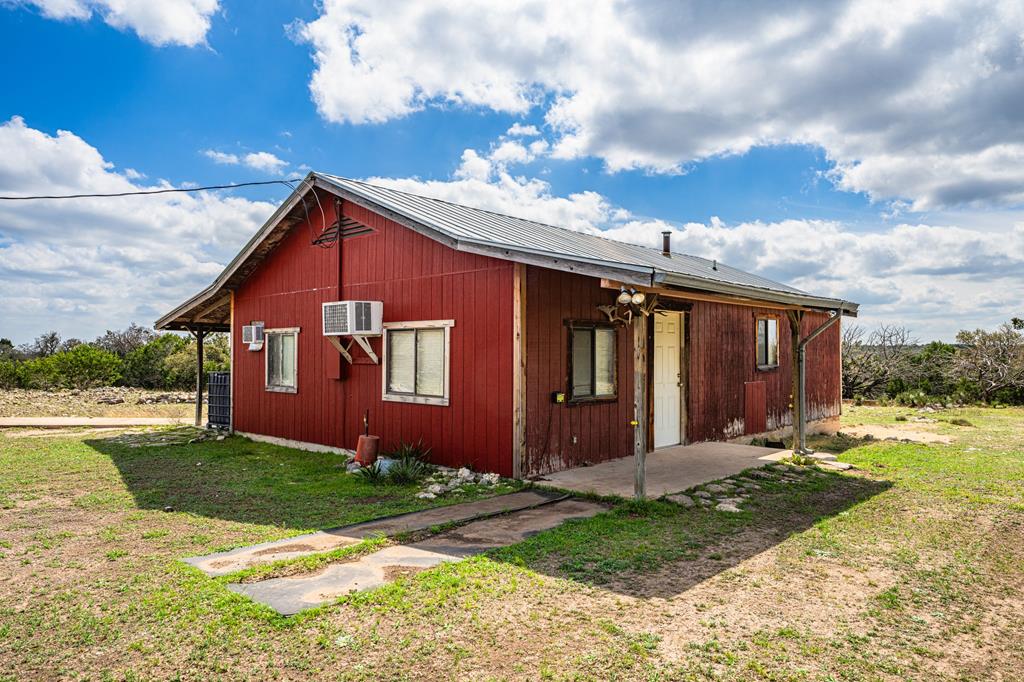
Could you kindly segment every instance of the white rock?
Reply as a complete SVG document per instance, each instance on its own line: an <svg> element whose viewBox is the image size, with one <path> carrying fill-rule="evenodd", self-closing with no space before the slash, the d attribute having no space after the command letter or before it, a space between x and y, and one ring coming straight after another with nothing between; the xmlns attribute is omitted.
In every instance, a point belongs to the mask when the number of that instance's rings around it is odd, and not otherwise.
<svg viewBox="0 0 1024 682"><path fill-rule="evenodd" d="M700 498L708 499L712 496L709 492L701 490L693 492L693 496Z"/></svg>
<svg viewBox="0 0 1024 682"><path fill-rule="evenodd" d="M666 497L667 500L674 503L687 508L695 506L693 499L686 495L682 494L674 494Z"/></svg>
<svg viewBox="0 0 1024 682"><path fill-rule="evenodd" d="M434 493L428 492L421 492L415 496L419 499L434 499L437 497Z"/></svg>
<svg viewBox="0 0 1024 682"><path fill-rule="evenodd" d="M712 483L705 486L706 490L711 493L722 493L729 492L731 486L727 487L719 484Z"/></svg>
<svg viewBox="0 0 1024 682"><path fill-rule="evenodd" d="M500 481L500 475L496 473L490 473L482 475L480 480L482 484L489 485L497 485Z"/></svg>
<svg viewBox="0 0 1024 682"><path fill-rule="evenodd" d="M474 473L464 466L457 471L457 477L465 481L472 481L474 478Z"/></svg>
<svg viewBox="0 0 1024 682"><path fill-rule="evenodd" d="M721 502L714 508L718 511L734 513L738 513L742 511L737 507L731 504L725 502Z"/></svg>
<svg viewBox="0 0 1024 682"><path fill-rule="evenodd" d="M449 490L450 488L440 484L432 484L426 488L426 492L434 496L438 495L443 494Z"/></svg>

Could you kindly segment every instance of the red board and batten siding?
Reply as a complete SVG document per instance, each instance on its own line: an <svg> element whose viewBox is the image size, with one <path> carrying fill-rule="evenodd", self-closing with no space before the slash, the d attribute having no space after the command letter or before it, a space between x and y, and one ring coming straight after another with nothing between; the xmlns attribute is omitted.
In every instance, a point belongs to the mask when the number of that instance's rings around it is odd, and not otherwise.
<svg viewBox="0 0 1024 682"><path fill-rule="evenodd" d="M792 382L789 323L785 311L728 304L695 301L689 316L689 362L687 438L692 442L729 439L754 432L745 423L745 401L748 382L764 382L765 424L768 432L791 424L790 401ZM838 415L840 406L839 328L837 324L807 345L807 398L809 419L815 420ZM756 319L760 317L771 317L779 320L779 367L769 370L758 370L756 366ZM828 317L823 313L806 313L803 320L801 333L804 337Z"/></svg>
<svg viewBox="0 0 1024 682"><path fill-rule="evenodd" d="M235 300L235 427L238 431L351 448L363 430L363 413L369 409L370 431L382 437L384 447L422 439L436 463L512 475L512 424L513 262L458 252L347 201L342 213L374 229L373 233L346 239L330 250L312 246L309 227L299 224L237 292ZM450 399L448 407L383 401L381 397L382 368L370 362L359 348L352 350L355 363L349 366L321 335L321 302L347 299L384 301L384 322L452 319L450 358ZM249 353L240 343L240 327L252 320L263 320L267 328L299 326L298 391L294 394L266 392L264 386L265 353ZM376 353L381 356L381 339L370 340Z"/></svg>
<svg viewBox="0 0 1024 682"><path fill-rule="evenodd" d="M568 392L568 320L608 320L596 307L609 303L614 293L600 287L600 279L527 265L525 325L526 343L526 450L524 460L524 475L531 476L629 455L632 451L633 388L632 337L629 328L618 327L618 400L574 405L553 403L552 392Z"/></svg>

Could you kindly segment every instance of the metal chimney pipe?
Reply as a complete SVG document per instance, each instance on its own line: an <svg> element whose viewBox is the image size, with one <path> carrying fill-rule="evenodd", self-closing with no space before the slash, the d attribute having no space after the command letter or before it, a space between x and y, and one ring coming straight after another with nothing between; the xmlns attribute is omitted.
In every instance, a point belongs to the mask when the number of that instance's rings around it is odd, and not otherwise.
<svg viewBox="0 0 1024 682"><path fill-rule="evenodd" d="M665 256L671 256L671 231L662 231L663 241L663 245L662 254Z"/></svg>

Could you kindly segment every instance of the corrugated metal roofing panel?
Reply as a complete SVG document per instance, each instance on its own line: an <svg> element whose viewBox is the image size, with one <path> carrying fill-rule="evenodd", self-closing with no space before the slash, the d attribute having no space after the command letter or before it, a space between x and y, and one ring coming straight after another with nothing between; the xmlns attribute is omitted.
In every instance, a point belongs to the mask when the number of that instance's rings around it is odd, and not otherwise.
<svg viewBox="0 0 1024 682"><path fill-rule="evenodd" d="M459 241L468 241L570 259L580 259L650 269L654 274L673 275L797 295L809 295L799 289L720 263L688 254L676 253L666 256L658 249L616 241L599 235L582 232L412 194L398 190L331 175L316 174L328 182L421 223Z"/></svg>

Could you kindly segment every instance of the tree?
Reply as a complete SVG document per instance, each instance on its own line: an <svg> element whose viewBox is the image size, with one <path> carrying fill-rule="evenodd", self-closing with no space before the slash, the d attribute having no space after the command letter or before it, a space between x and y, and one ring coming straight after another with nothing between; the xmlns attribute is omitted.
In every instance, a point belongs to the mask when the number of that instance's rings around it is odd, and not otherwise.
<svg viewBox="0 0 1024 682"><path fill-rule="evenodd" d="M157 336L152 330L132 322L125 330L108 330L96 339L93 345L115 354L124 359L132 352L150 342Z"/></svg>
<svg viewBox="0 0 1024 682"><path fill-rule="evenodd" d="M911 361L911 349L916 343L907 327L883 324L866 336L863 328L853 325L843 329L841 345L844 397L851 398L857 395L874 396L893 385L911 381L914 373Z"/></svg>
<svg viewBox="0 0 1024 682"><path fill-rule="evenodd" d="M166 358L166 366L172 385L177 388L187 388L194 387L196 382L196 342L193 338L189 340L174 353ZM230 364L230 350L227 334L215 333L207 336L204 343L204 361L203 372L222 371L228 371Z"/></svg>
<svg viewBox="0 0 1024 682"><path fill-rule="evenodd" d="M1024 334L1016 330L1013 323L1005 323L992 333L978 328L973 331L963 330L958 333L956 338L960 347L953 358L953 376L977 385L983 401L990 402L994 394L1003 390L1024 388Z"/></svg>
<svg viewBox="0 0 1024 682"><path fill-rule="evenodd" d="M8 338L0 338L0 360L13 360L18 358L19 354L12 341Z"/></svg>
<svg viewBox="0 0 1024 682"><path fill-rule="evenodd" d="M167 358L178 351L188 343L183 337L173 334L167 333L155 337L147 343L129 352L125 358L124 380L128 385L146 388L171 388L174 381L169 370L166 365Z"/></svg>
<svg viewBox="0 0 1024 682"><path fill-rule="evenodd" d="M58 351L61 343L61 338L58 332L54 331L50 331L39 336L30 344L25 345L21 347L22 352L29 357L44 358L54 354Z"/></svg>

